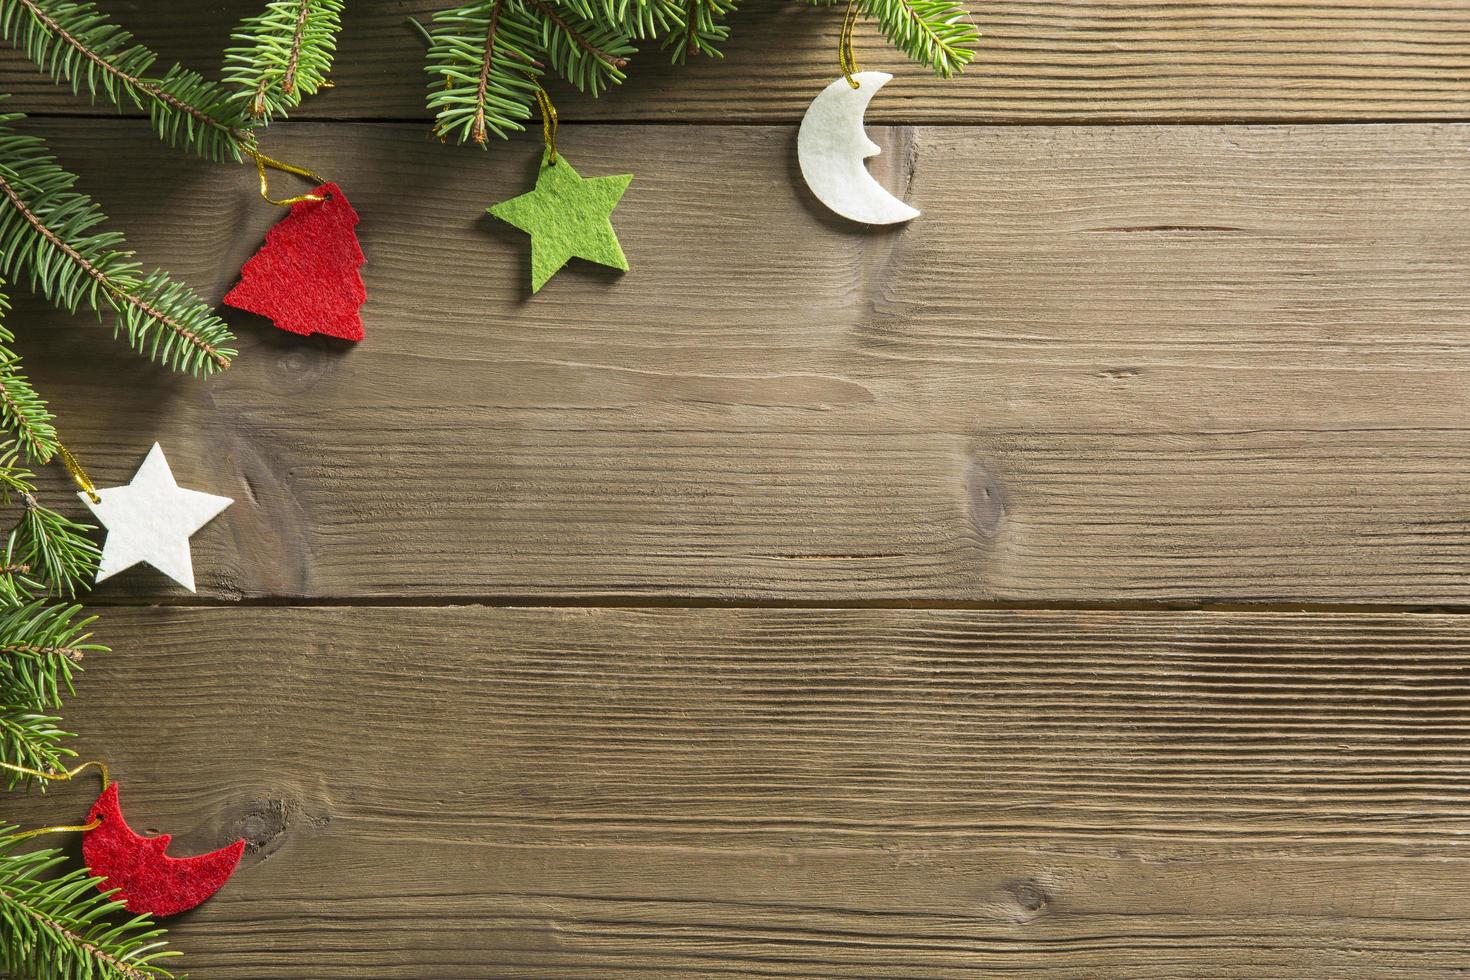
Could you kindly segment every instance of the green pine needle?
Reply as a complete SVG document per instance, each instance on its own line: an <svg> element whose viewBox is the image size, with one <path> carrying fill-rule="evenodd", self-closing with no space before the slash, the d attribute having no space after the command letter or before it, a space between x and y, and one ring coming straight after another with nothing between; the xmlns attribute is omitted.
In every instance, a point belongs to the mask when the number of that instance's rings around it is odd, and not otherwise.
<svg viewBox="0 0 1470 980"><path fill-rule="evenodd" d="M333 60L343 4L340 0L270 0L263 12L242 21L231 37L240 44L226 50L224 81L237 89L232 99L245 105L250 116L263 124L297 106L305 95L315 94L326 84Z"/></svg>
<svg viewBox="0 0 1470 980"><path fill-rule="evenodd" d="M551 5L560 7L572 16L586 22L600 22L606 30L612 30L631 39L650 39L667 30L676 23L681 23L677 17L678 0L561 0Z"/></svg>
<svg viewBox="0 0 1470 980"><path fill-rule="evenodd" d="M880 28L891 43L914 61L929 66L939 77L948 78L961 72L974 56L974 47L980 36L962 4L956 0L861 0L863 11L878 21Z"/></svg>
<svg viewBox="0 0 1470 980"><path fill-rule="evenodd" d="M433 15L427 69L431 79L428 107L436 113L436 132L441 138L486 145L489 132L506 139L510 132L524 130L523 121L531 118L534 96L542 70L537 55L541 54L541 25L520 0L486 0L441 11Z"/></svg>
<svg viewBox="0 0 1470 980"><path fill-rule="evenodd" d="M63 740L74 736L58 727L60 718L20 707L0 705L0 761L39 771L50 772L65 768L65 761L76 756L75 752L63 744ZM38 781L44 789L44 783L14 772L7 774L5 781L7 788Z"/></svg>
<svg viewBox="0 0 1470 980"><path fill-rule="evenodd" d="M24 498L23 515L7 540L7 568L21 570L28 581L40 583L43 590L59 595L70 596L92 583L99 557L99 550L88 534L96 528L75 522L61 514L39 504L31 494ZM0 595L5 587L0 584Z"/></svg>
<svg viewBox="0 0 1470 980"><path fill-rule="evenodd" d="M580 90L595 97L609 86L623 82L628 59L637 52L623 26L600 23L595 17L569 9L561 9L547 0L530 0L532 10L540 16L540 47L546 59L561 76Z"/></svg>
<svg viewBox="0 0 1470 980"><path fill-rule="evenodd" d="M429 39L428 69L431 79L427 104L437 115L435 131L441 138L484 145L490 132L502 137L525 128L522 123L531 117L536 85L545 65L582 91L595 96L623 80L634 41L661 37L674 62L681 63L696 55L719 57L730 35L729 16L736 10L737 0L483 0L435 13L432 31L412 22ZM960 0L860 0L860 10L875 20L889 41L910 58L946 78L960 73L973 58L979 35ZM816 6L832 6L836 0L806 0Z"/></svg>
<svg viewBox="0 0 1470 980"><path fill-rule="evenodd" d="M41 710L59 708L62 693L72 694L72 679L84 656L90 653L107 652L105 647L87 642L90 637L86 630L96 617L79 619L80 605L49 605L37 599L0 616L0 700L9 705Z"/></svg>
<svg viewBox="0 0 1470 980"><path fill-rule="evenodd" d="M15 826L0 827L0 936L0 973L17 977L35 977L50 980L156 980L173 976L158 962L179 952L168 948L164 930L146 916L120 917L125 904L114 897L116 891L99 891L99 879L82 867L59 874L55 873L66 860L58 848L16 853Z"/></svg>
<svg viewBox="0 0 1470 980"><path fill-rule="evenodd" d="M21 503L22 516L7 540L0 570L0 761L42 771L53 771L74 753L62 743L72 735L59 727L60 719L46 712L59 706L62 693L71 691L72 678L85 654L106 649L89 642L91 619L79 619L80 606L44 602L39 597L48 593L66 595L90 581L97 567L98 549L87 533L96 529L74 522L37 502L30 472L20 466L17 446L0 446L0 503ZM11 786L32 780L13 773L5 781Z"/></svg>
<svg viewBox="0 0 1470 980"><path fill-rule="evenodd" d="M14 341L14 334L0 323L0 425L9 430L29 459L44 463L54 455L59 445L52 415L23 372L19 356L10 346ZM0 316L9 312L9 298L0 292Z"/></svg>
<svg viewBox="0 0 1470 980"><path fill-rule="evenodd" d="M33 474L19 465L18 450L13 443L0 444L0 503L9 504L18 498L23 512L6 543L4 562L0 567L0 602L15 603L41 593L69 596L90 583L97 567L100 551L90 536L96 527L78 523L40 504L35 495Z"/></svg>
<svg viewBox="0 0 1470 980"><path fill-rule="evenodd" d="M177 371L197 375L212 374L229 366L234 338L226 325L194 292L158 271L144 273L119 232L98 230L106 218L93 200L73 189L77 178L60 167L40 138L15 132L10 124L23 117L17 113L0 114L0 275L11 278L26 276L32 288L68 312L85 305L100 314L104 306L114 314L114 335L125 335L131 348Z"/></svg>
<svg viewBox="0 0 1470 980"><path fill-rule="evenodd" d="M247 131L254 123L232 99L229 90L177 65L170 68L161 76L149 77L157 54L134 42L129 32L110 22L92 3L67 0L0 0L0 34L58 82L69 82L74 92L85 90L95 100L99 94L122 110L130 105L147 111L159 137L171 146L189 149L215 162L241 161L241 146L249 141Z"/></svg>
<svg viewBox="0 0 1470 980"><path fill-rule="evenodd" d="M723 57L721 48L730 35L730 27L724 22L726 17L736 9L736 0L675 0L674 13L676 24L664 40L664 47L670 51L674 63L684 63L692 55Z"/></svg>

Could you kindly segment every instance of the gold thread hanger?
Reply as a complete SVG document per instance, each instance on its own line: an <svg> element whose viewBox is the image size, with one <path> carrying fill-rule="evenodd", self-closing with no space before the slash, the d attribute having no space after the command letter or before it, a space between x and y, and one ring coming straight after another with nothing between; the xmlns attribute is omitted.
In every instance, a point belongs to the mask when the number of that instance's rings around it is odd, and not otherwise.
<svg viewBox="0 0 1470 980"><path fill-rule="evenodd" d="M95 767L100 771L103 791L110 785L110 774L106 764L98 760L89 760L69 770L57 773L38 770L0 761L0 767L21 774L45 780L62 782L71 780L90 767ZM58 825L39 828L10 835L12 841L22 840L49 833L62 832L83 832L93 830L100 826L102 822L100 818L95 818L84 825Z"/></svg>
<svg viewBox="0 0 1470 980"><path fill-rule="evenodd" d="M69 474L81 491L85 493L91 502L95 504L100 504L101 500L95 485L73 454L63 445L58 440L57 444L57 454Z"/></svg>
<svg viewBox="0 0 1470 980"><path fill-rule="evenodd" d="M857 0L849 0L839 40L838 63L844 77L853 90L860 89L860 84L853 76L859 71L852 48L852 38L859 11Z"/></svg>
<svg viewBox="0 0 1470 980"><path fill-rule="evenodd" d="M280 207L287 207L305 201L321 202L327 199L327 195L308 193L280 199L272 198L269 193L268 177L266 171L266 167L283 172L303 177L320 185L328 182L325 178L309 170L274 159L261 153L252 146L243 146L244 152L253 159L259 176L261 197L267 202Z"/></svg>
<svg viewBox="0 0 1470 980"><path fill-rule="evenodd" d="M548 152L548 166L555 166L558 159L558 152L556 146L556 136L559 125L558 114L545 89L538 84L536 90L536 98L541 112L543 128L543 135Z"/></svg>

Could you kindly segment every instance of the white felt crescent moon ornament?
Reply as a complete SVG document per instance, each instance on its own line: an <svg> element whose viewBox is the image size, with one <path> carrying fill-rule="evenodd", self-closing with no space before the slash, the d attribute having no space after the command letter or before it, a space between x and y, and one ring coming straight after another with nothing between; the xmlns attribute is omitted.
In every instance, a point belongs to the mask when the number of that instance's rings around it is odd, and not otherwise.
<svg viewBox="0 0 1470 980"><path fill-rule="evenodd" d="M860 86L854 90L845 77L836 79L814 99L804 116L798 132L798 157L803 177L814 195L831 210L851 220L868 224L894 224L910 220L921 213L889 193L868 172L864 160L881 152L864 131L864 114L873 95L893 77L884 72L866 71L851 76Z"/></svg>

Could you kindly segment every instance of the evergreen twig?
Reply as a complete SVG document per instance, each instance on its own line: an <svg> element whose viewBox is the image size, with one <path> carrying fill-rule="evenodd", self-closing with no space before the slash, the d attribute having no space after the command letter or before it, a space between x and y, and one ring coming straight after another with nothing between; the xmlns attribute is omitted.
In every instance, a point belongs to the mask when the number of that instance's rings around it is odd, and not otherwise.
<svg viewBox="0 0 1470 980"><path fill-rule="evenodd" d="M610 25L593 17L569 11L559 11L553 3L546 0L529 0L533 10L541 15L541 46L553 68L581 91L594 97L611 84L620 84L624 79L629 57L637 52L621 25Z"/></svg>
<svg viewBox="0 0 1470 980"><path fill-rule="evenodd" d="M427 72L434 78L427 105L436 112L436 132L443 138L452 137L484 146L491 131L502 138L512 131L523 131L522 121L531 118L531 107L543 66L534 55L541 52L541 27L520 0L484 0L435 13L432 21Z"/></svg>
<svg viewBox="0 0 1470 980"><path fill-rule="evenodd" d="M42 710L58 708L63 693L72 694L73 672L87 654L106 651L105 647L87 642L91 635L85 631L96 617L79 619L80 605L53 605L37 600L12 609L0 617L0 700L10 705Z"/></svg>
<svg viewBox="0 0 1470 980"><path fill-rule="evenodd" d="M974 46L980 36L960 0L861 0L862 9L878 21L880 28L892 44L913 60L929 67L940 77L948 78L962 71L974 56Z"/></svg>
<svg viewBox="0 0 1470 980"><path fill-rule="evenodd" d="M229 346L234 339L227 326L194 292L158 270L145 274L119 232L97 230L106 217L91 199L73 189L77 179L58 165L40 138L16 132L10 124L22 118L18 113L0 113L0 206L0 275L13 278L25 272L33 288L62 308L72 312L84 303L100 314L104 305L114 313L114 334L125 334L133 349L180 372L209 375L227 367L236 352Z"/></svg>
<svg viewBox="0 0 1470 980"><path fill-rule="evenodd" d="M240 43L226 50L224 81L238 88L232 99L247 106L251 117L264 123L298 105L303 96L314 94L326 85L333 60L343 4L340 0L270 0L263 12L243 20L231 37Z"/></svg>
<svg viewBox="0 0 1470 980"><path fill-rule="evenodd" d="M49 461L56 452L59 445L52 415L23 372L19 355L12 348L14 334L0 322L0 425L11 432L21 450L31 459L41 463ZM8 297L0 292L0 316L9 311Z"/></svg>
<svg viewBox="0 0 1470 980"><path fill-rule="evenodd" d="M134 43L130 33L109 21L92 3L69 0L0 0L0 34L58 82L69 82L75 93L85 88L94 100L100 93L121 110L129 104L148 112L157 135L172 147L188 149L216 162L241 160L242 147L249 144L252 121L226 88L176 64L159 77L148 75L158 56L141 44Z"/></svg>
<svg viewBox="0 0 1470 980"><path fill-rule="evenodd" d="M22 508L21 517L9 534L0 571L0 603L13 604L31 596L47 592L72 597L78 588L90 583L99 559L99 550L88 534L95 527L76 522L40 504L35 495L33 474L20 465L18 448L12 443L0 443L0 503L9 504L18 499Z"/></svg>
<svg viewBox="0 0 1470 980"><path fill-rule="evenodd" d="M158 962L179 952L167 948L164 930L143 914L118 920L125 903L114 898L116 890L100 892L98 879L81 867L58 875L56 871L66 860L58 848L16 853L15 826L0 827L0 935L0 972L17 977L43 977L49 980L157 980L173 976Z"/></svg>
<svg viewBox="0 0 1470 980"><path fill-rule="evenodd" d="M520 123L531 117L536 83L546 65L583 92L593 95L623 81L635 40L662 37L662 46L678 64L695 55L719 57L730 34L729 20L738 0L481 0L442 10L433 17L427 69L432 78L427 103L437 116L435 131L442 137L484 145L490 132L502 137L524 128ZM858 0L861 10L876 21L891 44L944 78L959 73L972 60L979 33L970 22L961 0ZM807 0L815 5L831 5L834 0Z"/></svg>

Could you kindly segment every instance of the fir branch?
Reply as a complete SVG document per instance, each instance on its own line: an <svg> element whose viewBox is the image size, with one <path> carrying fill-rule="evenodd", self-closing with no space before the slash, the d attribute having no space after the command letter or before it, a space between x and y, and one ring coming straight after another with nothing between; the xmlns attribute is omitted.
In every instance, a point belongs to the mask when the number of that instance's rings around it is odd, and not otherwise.
<svg viewBox="0 0 1470 980"><path fill-rule="evenodd" d="M443 139L452 136L484 146L491 131L504 139L512 131L524 130L521 121L531 118L531 108L542 67L534 55L540 51L540 27L519 0L485 0L437 12L432 19L427 71L433 77L427 106L436 112L436 131Z"/></svg>
<svg viewBox="0 0 1470 980"><path fill-rule="evenodd" d="M74 312L84 301L100 315L104 303L114 314L114 335L126 334L130 347L175 370L193 374L211 374L228 367L235 351L227 346L234 339L225 323L192 291L158 271L144 274L119 233L95 230L106 218L90 198L73 190L77 178L60 168L39 138L17 133L9 125L22 116L0 113L0 275L12 277L27 271L31 286L61 308Z"/></svg>
<svg viewBox="0 0 1470 980"><path fill-rule="evenodd" d="M631 39L651 39L676 24L683 24L677 14L678 0L550 0L559 8L580 19L596 22Z"/></svg>
<svg viewBox="0 0 1470 980"><path fill-rule="evenodd" d="M80 605L49 605L43 601L35 601L13 609L0 618L0 701L12 707L42 710L60 707L61 694L71 694L73 676L86 653L107 652L105 647L87 642L91 634L85 631L96 617L79 619Z"/></svg>
<svg viewBox="0 0 1470 980"><path fill-rule="evenodd" d="M14 532L6 542L4 558L0 563L0 605L9 606L19 605L27 601L32 597L46 592L46 586L32 576L29 563L19 561L14 558Z"/></svg>
<svg viewBox="0 0 1470 980"><path fill-rule="evenodd" d="M42 463L48 461L56 452L58 444L53 416L21 370L20 356L9 346L14 342L14 334L0 323L0 424L9 430L28 457ZM0 314L8 313L9 309L8 297L0 292ZM0 575L5 574L5 568L0 566Z"/></svg>
<svg viewBox="0 0 1470 980"><path fill-rule="evenodd" d="M722 57L720 47L729 37L730 29L723 19L736 9L736 0L679 0L675 15L678 22L678 30L672 31L665 41L664 47L671 50L672 61L683 64L691 54Z"/></svg>
<svg viewBox="0 0 1470 980"><path fill-rule="evenodd" d="M24 708L0 705L0 761L39 771L49 772L65 768L65 760L77 756L74 751L62 744L62 740L75 736L57 727L61 719ZM6 778L7 788L39 781L44 789L44 782L12 771Z"/></svg>
<svg viewBox="0 0 1470 980"><path fill-rule="evenodd" d="M24 568L25 582L39 583L41 590L72 597L79 589L90 585L95 574L100 554L99 549L88 535L95 527L76 522L55 511L40 505L32 493L23 495L23 514L7 540L7 567Z"/></svg>
<svg viewBox="0 0 1470 980"><path fill-rule="evenodd" d="M239 88L232 98L247 105L250 116L266 124L275 115L285 116L288 109L298 106L303 96L314 94L327 83L333 60L343 4L340 0L271 0L262 13L243 20L231 37L243 44L226 50L224 81Z"/></svg>
<svg viewBox="0 0 1470 980"><path fill-rule="evenodd" d="M623 70L628 64L628 56L637 52L630 42L630 37L619 28L600 22L594 17L572 13L562 16L553 5L545 0L529 0L531 7L541 15L541 46L552 66L561 76L580 90L595 97L610 85L621 83L626 76Z"/></svg>
<svg viewBox="0 0 1470 980"><path fill-rule="evenodd" d="M970 21L967 13L960 0L862 0L862 9L877 20L881 29L890 42L913 60L927 66L942 78L949 78L961 72L974 56L974 46L979 38L979 32Z"/></svg>
<svg viewBox="0 0 1470 980"><path fill-rule="evenodd" d="M648 39L682 22L677 13L679 0L554 0L557 5L583 19L602 23L608 28L634 39Z"/></svg>
<svg viewBox="0 0 1470 980"><path fill-rule="evenodd" d="M114 897L117 890L99 891L100 880L81 867L58 875L54 872L65 860L58 848L16 853L15 826L0 827L0 912L0 972L19 977L44 977L48 980L159 980L173 976L157 963L179 951L168 949L164 930L143 914L118 922L115 916L125 905Z"/></svg>
<svg viewBox="0 0 1470 980"><path fill-rule="evenodd" d="M34 495L33 474L19 465L18 450L14 444L0 444L0 503L8 504L18 497L23 508L21 517L7 539L3 562L0 566L0 601L15 604L45 592L67 596L74 595L78 588L89 584L96 570L100 553L89 535L96 527L76 522L55 511L41 505Z"/></svg>
<svg viewBox="0 0 1470 980"><path fill-rule="evenodd" d="M175 64L160 77L147 77L158 57L98 11L94 3L65 0L0 0L0 33L57 82L70 82L75 93L85 86L94 100L100 93L122 110L129 103L148 112L157 135L171 146L188 148L213 161L241 161L241 146L249 143L250 120L231 100L229 90Z"/></svg>

